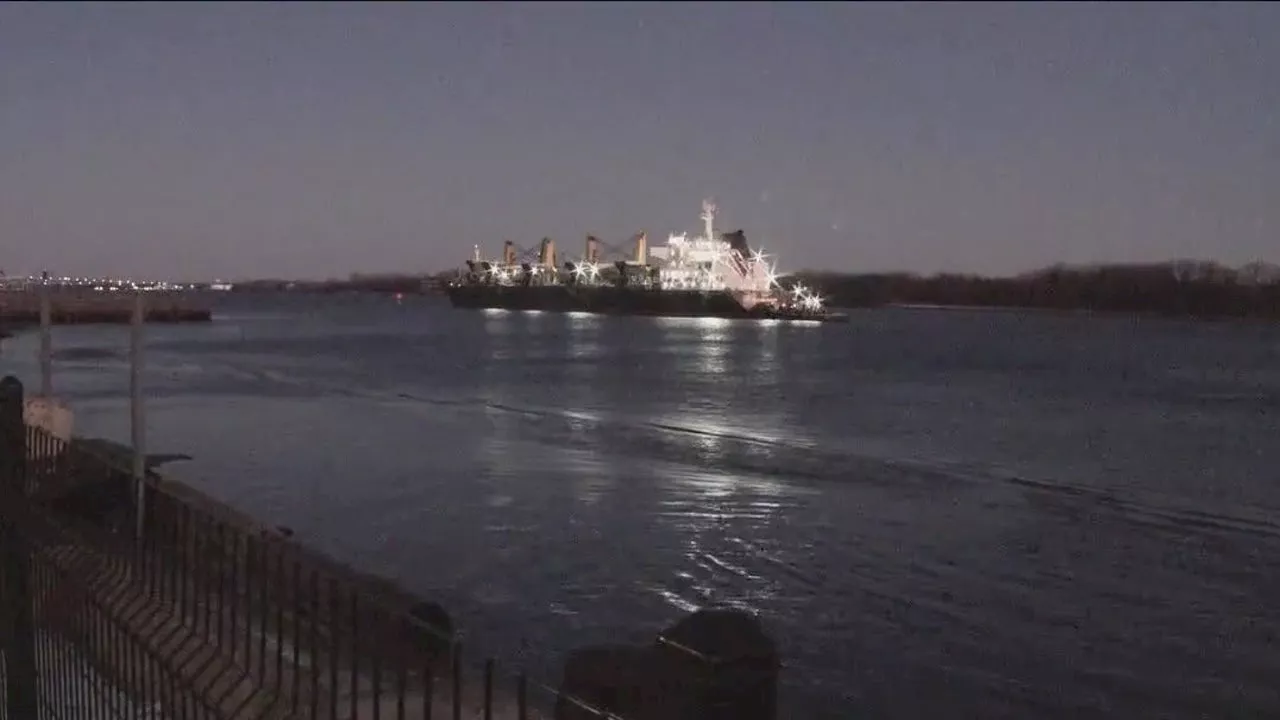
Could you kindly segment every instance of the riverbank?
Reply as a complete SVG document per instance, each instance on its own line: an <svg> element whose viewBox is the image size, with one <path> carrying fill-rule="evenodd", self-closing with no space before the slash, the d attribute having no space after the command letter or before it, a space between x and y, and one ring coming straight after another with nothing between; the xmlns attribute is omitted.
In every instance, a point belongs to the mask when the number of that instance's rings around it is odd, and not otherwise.
<svg viewBox="0 0 1280 720"><path fill-rule="evenodd" d="M149 455L145 523L152 541L143 552L181 578L166 599L147 589L148 576L131 572L112 554L121 548L80 535L75 542L61 542L42 559L94 587L110 585L117 589L109 608L156 656L175 659L175 669L192 688L204 692L222 678L239 677L240 693L269 703L273 686L280 700L344 714L399 707L470 717L592 719L605 710L630 720L655 720L673 716L673 708L699 706L704 688L714 687L720 702L733 703L732 716L744 720L775 720L778 659L776 645L751 614L728 608L705 608L665 627L651 627L649 639L632 645L578 644L564 661L560 682L550 686L461 649L475 647L443 606L414 594L384 576L358 570L306 545L289 527L269 525L174 478L153 473L161 463L191 459L185 455ZM130 448L112 440L78 437L63 445L52 439L37 445L46 451L31 492L63 522L82 529L95 527L113 536L132 526L136 494L126 467ZM104 662L109 676L127 682L125 668L113 665L124 653L91 644L79 649ZM192 667L176 659L185 653L208 653L217 672L185 675ZM256 681L243 671L266 667ZM153 643L156 637L178 637L180 641ZM243 617L245 632L232 629ZM74 592L69 581L58 592Z"/></svg>
<svg viewBox="0 0 1280 720"><path fill-rule="evenodd" d="M134 298L132 293L111 292L80 288L57 287L49 289L50 317L54 325L107 324L127 324L132 321ZM147 323L174 323L207 322L212 320L212 304L203 294L187 292L147 292L144 297L144 318ZM0 336L6 336L39 324L41 315L41 302L39 293L31 290L0 290Z"/></svg>
<svg viewBox="0 0 1280 720"><path fill-rule="evenodd" d="M1196 274L1174 264L1051 269L1016 277L987 277L956 275L919 276L905 273L847 275L832 273L797 273L791 277L819 290L832 307L927 306L933 308L990 308L1071 312L1080 311L1199 318L1248 318L1280 320L1280 283L1273 276L1238 273L1221 268Z"/></svg>
<svg viewBox="0 0 1280 720"><path fill-rule="evenodd" d="M13 337L24 331L38 326L38 322L34 324L23 322L10 322L0 319L0 340Z"/></svg>

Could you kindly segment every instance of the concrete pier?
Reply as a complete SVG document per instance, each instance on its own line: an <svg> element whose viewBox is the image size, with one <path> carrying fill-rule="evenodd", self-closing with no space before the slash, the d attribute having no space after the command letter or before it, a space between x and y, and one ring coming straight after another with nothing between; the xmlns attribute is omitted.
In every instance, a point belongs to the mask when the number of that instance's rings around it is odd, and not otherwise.
<svg viewBox="0 0 1280 720"><path fill-rule="evenodd" d="M134 297L133 292L110 292L77 287L56 286L48 288L52 324L129 324L132 318ZM212 317L212 310L207 298L200 293L173 291L151 291L146 293L146 305L145 322L153 323L209 322ZM40 324L40 293L34 289L0 290L0 327L14 329Z"/></svg>

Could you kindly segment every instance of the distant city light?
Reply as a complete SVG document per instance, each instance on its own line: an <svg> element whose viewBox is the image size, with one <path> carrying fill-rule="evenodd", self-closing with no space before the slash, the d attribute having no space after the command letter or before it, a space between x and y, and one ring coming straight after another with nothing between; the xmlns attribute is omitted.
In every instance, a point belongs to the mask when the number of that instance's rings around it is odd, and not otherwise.
<svg viewBox="0 0 1280 720"><path fill-rule="evenodd" d="M168 292L205 289L220 290L230 290L233 286L229 283L216 282L208 284L202 283L177 283L166 281L139 280L128 278L65 276L52 276L42 273L38 275L10 276L0 273L0 289L9 290L22 290L43 285L62 287L79 288L101 292L118 292L124 290L134 290L146 292Z"/></svg>

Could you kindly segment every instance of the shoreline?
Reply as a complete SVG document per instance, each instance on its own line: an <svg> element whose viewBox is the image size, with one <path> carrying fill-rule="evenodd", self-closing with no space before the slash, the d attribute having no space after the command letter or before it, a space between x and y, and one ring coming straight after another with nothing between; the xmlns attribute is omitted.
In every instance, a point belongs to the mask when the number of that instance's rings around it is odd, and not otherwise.
<svg viewBox="0 0 1280 720"><path fill-rule="evenodd" d="M1076 316L1117 319L1182 321L1201 323L1256 323L1270 325L1280 324L1280 317L1242 314L1166 312L1151 310L1118 310L1083 307L1067 308L1009 305L970 305L926 303L888 303L878 308L896 310L1024 314L1063 317ZM864 307L855 309L877 309Z"/></svg>
<svg viewBox="0 0 1280 720"><path fill-rule="evenodd" d="M55 307L51 315L52 324L57 326L76 325L128 325L132 323L132 308L101 308L71 309ZM208 308L147 308L144 317L145 323L170 324L208 322L212 321L212 310ZM0 337L16 328L20 330L39 327L39 314L24 313L0 315Z"/></svg>
<svg viewBox="0 0 1280 720"><path fill-rule="evenodd" d="M34 328L38 328L38 324L25 323L19 322L9 322L0 317L0 340L15 337L22 332L30 330Z"/></svg>
<svg viewBox="0 0 1280 720"><path fill-rule="evenodd" d="M126 325L131 323L135 312L138 294L132 293L113 293L80 288L59 286L47 288L43 293L30 290L0 290L0 331L12 335L14 331L41 326L43 311L47 310L50 322L55 325L100 324ZM212 305L207 296L198 293L157 291L144 293L142 297L144 321L150 323L208 322L212 320Z"/></svg>
<svg viewBox="0 0 1280 720"><path fill-rule="evenodd" d="M146 637L180 637L179 645L147 645L157 654L198 647L200 622L196 611L204 611L203 651L237 669L236 658L263 668L275 657L275 700L310 699L313 709L327 697L335 709L363 717L370 712L417 709L429 715L461 712L467 717L551 719L569 710L585 718L604 706L627 717L650 717L654 711L704 701L685 686L689 677L712 683L729 693L739 710L759 703L753 686L741 683L742 672L765 673L769 688L778 684L779 646L754 616L726 606L705 606L663 626L641 627L645 640L626 645L573 642L558 661L560 673L528 675L524 661L462 650L474 647L450 610L391 579L316 548L286 526L274 526L171 475L158 472L160 465L192 458L185 454L147 454L147 527L167 533L155 541L153 560L188 563L177 609L156 625L153 621L175 596L145 598L146 584L126 583L110 603L126 625ZM135 500L125 467L129 446L113 440L75 436L63 450L80 454L79 466L118 471L53 488L60 508L81 507L103 530L131 522L128 508ZM66 570L107 577L112 567L112 547L88 545L69 555L50 555ZM231 606L232 628L241 592L246 599L259 594L266 609L252 622L246 604L244 645L236 645L242 634L233 629L227 641L219 618L217 635L210 639L210 612L218 618ZM358 625L371 638L384 637L376 644L351 649L350 655L317 644L320 638L355 632ZM299 677L312 666L323 666L324 683L311 674L314 696L300 695ZM255 697L269 697L268 674L237 687ZM348 593L350 617L322 617L319 607L333 608ZM777 709L766 704L757 712L737 712L743 720L774 720ZM311 592L311 611L297 599L304 592ZM234 579L230 590L221 582L228 567ZM309 624L310 645L303 641L302 624ZM292 565L292 596L288 587L286 565ZM422 689L435 675L434 691ZM139 603L153 610L138 616ZM275 628L264 620L274 612ZM414 674L425 667L426 680Z"/></svg>

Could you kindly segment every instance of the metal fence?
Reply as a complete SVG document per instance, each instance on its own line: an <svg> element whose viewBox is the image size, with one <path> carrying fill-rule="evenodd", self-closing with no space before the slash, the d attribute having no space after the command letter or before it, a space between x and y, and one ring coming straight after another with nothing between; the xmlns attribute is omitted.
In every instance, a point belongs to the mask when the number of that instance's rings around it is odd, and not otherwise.
<svg viewBox="0 0 1280 720"><path fill-rule="evenodd" d="M78 441L66 442L22 423L22 386L8 378L0 386L0 631L0 720L107 718L381 718L494 719L550 717L555 704L574 708L574 718L617 717L518 674L501 670L493 660L472 663L443 611L391 586L357 574L185 488L150 475L139 484L119 462ZM137 497L141 488L143 510L139 521Z"/></svg>

